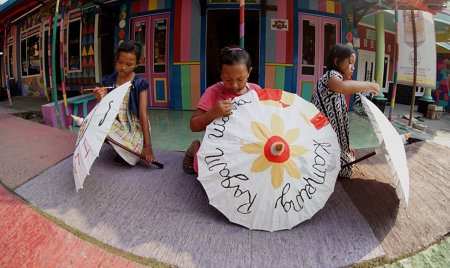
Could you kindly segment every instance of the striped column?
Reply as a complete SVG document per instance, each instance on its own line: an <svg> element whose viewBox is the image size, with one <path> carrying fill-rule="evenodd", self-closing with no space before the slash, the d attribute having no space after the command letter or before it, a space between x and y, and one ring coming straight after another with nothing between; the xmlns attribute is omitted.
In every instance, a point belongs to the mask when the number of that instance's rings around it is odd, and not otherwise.
<svg viewBox="0 0 450 268"><path fill-rule="evenodd" d="M53 18L52 16L48 16L49 23L48 30L47 42L47 46L48 54L47 52L48 58L48 64L49 80L50 86L49 84L50 89L50 91L53 86L52 77L52 62L51 58L52 54L51 45L51 34L53 23ZM51 101L49 100L48 100L49 102Z"/></svg>
<svg viewBox="0 0 450 268"><path fill-rule="evenodd" d="M58 16L59 0L56 0L56 6L54 18L53 22L52 43L52 72L53 76L52 89L51 93L55 104L55 109L58 126L59 129L62 129L59 110L58 103L57 91L56 76L56 50L57 24Z"/></svg>
<svg viewBox="0 0 450 268"><path fill-rule="evenodd" d="M5 79L7 91L8 100L9 100L10 107L12 107L12 103L11 98L9 85L8 66L7 61L9 61L9 57L8 59L5 55L4 57L5 61L4 60L5 66ZM5 28L4 47L5 52L8 51L8 41L7 43L8 37L8 31L7 31L9 23L10 18L8 18ZM6 55L6 53L3 54ZM11 57L11 55L8 56Z"/></svg>
<svg viewBox="0 0 450 268"><path fill-rule="evenodd" d="M240 46L243 50L244 48L244 44L245 26L245 0L240 0L240 32L239 36L240 40Z"/></svg>
<svg viewBox="0 0 450 268"><path fill-rule="evenodd" d="M397 87L398 66L399 50L399 36L398 15L398 5L397 1L394 1L395 17L396 40L395 49L395 65L394 70L395 68L394 74L393 81L394 79L393 89L391 98L391 102L388 120L391 121L394 109L395 100Z"/></svg>
<svg viewBox="0 0 450 268"><path fill-rule="evenodd" d="M72 130L72 126L70 120L70 115L69 115L67 99L66 92L65 84L64 65L64 40L65 20L65 1L63 1L61 8L61 13L60 34L60 57L61 77L61 82L63 95L66 117L69 129Z"/></svg>

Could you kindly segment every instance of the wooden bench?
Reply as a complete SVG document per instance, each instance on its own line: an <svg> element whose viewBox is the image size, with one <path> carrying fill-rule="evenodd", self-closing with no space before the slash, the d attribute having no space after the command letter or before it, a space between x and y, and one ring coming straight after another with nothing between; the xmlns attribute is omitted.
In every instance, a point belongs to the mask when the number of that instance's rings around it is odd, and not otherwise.
<svg viewBox="0 0 450 268"><path fill-rule="evenodd" d="M94 95L88 95L88 96L71 100L66 101L74 105L74 110L73 114L76 115L78 114L78 106L81 104L83 104L83 118L86 118L88 113L87 110L87 105L90 100L96 99ZM74 126L76 126L76 122L72 120L73 127Z"/></svg>

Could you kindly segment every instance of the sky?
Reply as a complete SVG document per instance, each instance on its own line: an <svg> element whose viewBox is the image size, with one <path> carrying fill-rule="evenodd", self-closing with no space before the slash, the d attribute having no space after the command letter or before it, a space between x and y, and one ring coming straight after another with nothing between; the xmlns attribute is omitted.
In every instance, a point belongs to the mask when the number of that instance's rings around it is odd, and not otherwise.
<svg viewBox="0 0 450 268"><path fill-rule="evenodd" d="M8 0L0 0L0 4L2 4L6 2Z"/></svg>

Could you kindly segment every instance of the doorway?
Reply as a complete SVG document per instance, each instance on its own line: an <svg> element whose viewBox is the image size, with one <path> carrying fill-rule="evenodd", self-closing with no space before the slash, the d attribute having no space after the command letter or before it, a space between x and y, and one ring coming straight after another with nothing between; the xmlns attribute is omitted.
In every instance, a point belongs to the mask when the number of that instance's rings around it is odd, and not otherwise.
<svg viewBox="0 0 450 268"><path fill-rule="evenodd" d="M138 73L150 83L148 98L148 106L157 107L162 107L166 108L170 107L169 92L168 48L169 40L169 14L163 14L161 15L155 15L133 19L131 21L131 38L142 45L143 54L141 59L141 63L136 69L136 73Z"/></svg>
<svg viewBox="0 0 450 268"><path fill-rule="evenodd" d="M299 52L297 94L304 99L311 102L314 87L319 78L327 71L326 64L326 60L331 47L341 40L340 33L341 31L340 20L336 19L311 15L299 14Z"/></svg>
<svg viewBox="0 0 450 268"><path fill-rule="evenodd" d="M53 85L53 80L51 84L50 82L50 73L49 68L50 65L48 61L50 56L49 54L50 50L48 49L43 49L44 54L43 56L44 68L44 72L45 82L46 87L51 89L50 85ZM52 80L54 75L55 77L56 75L56 83L57 85L61 85L61 68L60 63L59 56L57 56L57 60L55 61L56 69L55 67L56 73L52 73ZM48 33L48 27L47 27L44 32L44 36L43 40L44 46L42 47L46 48L50 46L52 42L49 42L49 38L44 38L49 36ZM60 47L59 43L55 47L55 55L60 55ZM58 26L56 31L57 35L57 38L59 38L60 28L60 26ZM50 38L54 37L53 36L53 29L54 28L50 29Z"/></svg>
<svg viewBox="0 0 450 268"><path fill-rule="evenodd" d="M375 73L375 68L376 52L359 49L358 52L358 62L357 77L357 81L376 81L378 78L378 74ZM389 72L389 68L390 56L386 54L384 57L383 78L381 90L384 92L389 92L389 84L388 80ZM366 96L370 93L366 91L361 93Z"/></svg>
<svg viewBox="0 0 450 268"><path fill-rule="evenodd" d="M375 71L375 58L376 54L375 52L359 49L358 52L358 60L357 77L357 81L372 81L374 80L373 75ZM366 96L370 93L367 91L365 91L360 93L365 96Z"/></svg>
<svg viewBox="0 0 450 268"><path fill-rule="evenodd" d="M22 96L22 93L18 86L18 85L15 81L13 69L14 67L14 58L15 58L13 54L12 44L9 44L8 47L7 55L8 67L7 65L8 71L8 82L11 96ZM6 80L5 82L5 87L6 85ZM4 66L6 65L1 65Z"/></svg>
<svg viewBox="0 0 450 268"><path fill-rule="evenodd" d="M239 45L239 10L209 10L207 18L207 44L206 53L207 87L221 81L220 74L218 71L218 59L221 49L228 46ZM250 54L252 69L248 82L258 84L259 82L259 58L260 36L260 14L259 10L245 10L245 26L244 49Z"/></svg>
<svg viewBox="0 0 450 268"><path fill-rule="evenodd" d="M382 91L384 92L388 92L389 90L388 75L389 77L389 68L390 56L386 54L384 57L384 61L383 72L384 73L383 77L382 86Z"/></svg>

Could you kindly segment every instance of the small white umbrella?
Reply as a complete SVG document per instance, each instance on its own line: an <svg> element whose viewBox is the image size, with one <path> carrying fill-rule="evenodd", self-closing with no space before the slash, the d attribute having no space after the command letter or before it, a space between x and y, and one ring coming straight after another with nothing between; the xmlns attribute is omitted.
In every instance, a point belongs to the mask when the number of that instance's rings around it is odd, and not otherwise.
<svg viewBox="0 0 450 268"><path fill-rule="evenodd" d="M340 151L337 137L326 117L321 114L314 105L296 95L279 90L264 89L250 92L234 99L231 115L218 118L207 127L203 142L197 155L199 168L198 180L202 183L211 203L231 221L251 229L271 231L290 229L301 222L310 218L323 207L333 191L339 170L339 161Z"/></svg>
<svg viewBox="0 0 450 268"><path fill-rule="evenodd" d="M406 134L400 135L391 123L381 111L370 101L365 97L360 94L360 96L364 108L374 129L376 135L380 143L380 147L376 148L374 152L354 161L342 167L354 164L369 157L382 154L385 155L387 161L391 169L393 177L393 182L396 187L398 195L405 209L407 208L409 195L409 174L406 156L404 148L404 144L411 134Z"/></svg>
<svg viewBox="0 0 450 268"><path fill-rule="evenodd" d="M119 111L120 106L131 84L129 81L109 93L99 102L81 123L79 132L73 157L73 166L74 178L76 186L76 190L82 189L84 181L96 157L98 157L100 150L109 131L113 122Z"/></svg>

